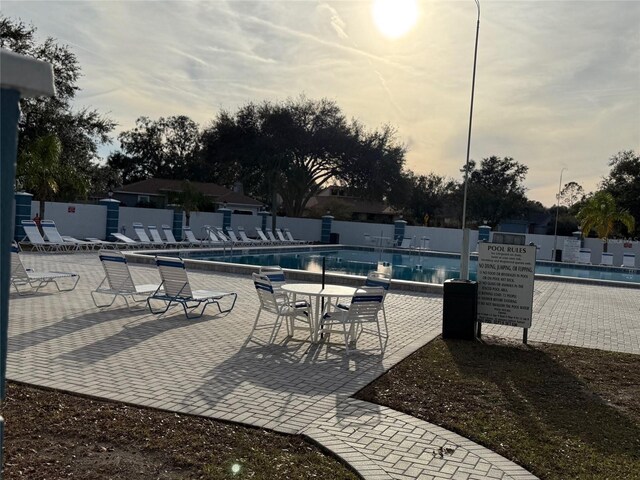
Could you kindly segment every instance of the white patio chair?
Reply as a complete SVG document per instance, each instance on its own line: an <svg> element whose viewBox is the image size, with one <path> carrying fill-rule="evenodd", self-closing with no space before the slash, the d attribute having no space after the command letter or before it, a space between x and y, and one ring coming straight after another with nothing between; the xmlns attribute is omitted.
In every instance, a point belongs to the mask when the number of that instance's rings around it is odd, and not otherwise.
<svg viewBox="0 0 640 480"><path fill-rule="evenodd" d="M635 254L631 253L624 253L623 256L623 262L622 267L629 268L634 268L635 266Z"/></svg>
<svg viewBox="0 0 640 480"><path fill-rule="evenodd" d="M66 250L79 250L81 247L79 242L71 241L66 241L61 235L57 229L54 221L50 220L42 220L41 223L42 232L43 232L45 240L52 244L62 245L66 245Z"/></svg>
<svg viewBox="0 0 640 480"><path fill-rule="evenodd" d="M200 318L208 305L215 304L221 314L229 312L234 308L237 297L237 293L205 290L192 290L189 281L184 263L181 258L156 256L156 262L162 282L158 290L147 299L147 305L153 314L164 314L173 304L178 304L183 307L185 315L188 319ZM222 309L219 301L226 297L234 297L230 308ZM162 310L154 310L151 305L151 300L164 302L166 307ZM195 315L189 313L202 306L200 313Z"/></svg>
<svg viewBox="0 0 640 480"><path fill-rule="evenodd" d="M199 242L195 244L189 240L177 241L170 226L163 224L162 229L166 239L169 244L177 246L183 246L187 247L192 246L198 246ZM187 228L189 227L184 227Z"/></svg>
<svg viewBox="0 0 640 480"><path fill-rule="evenodd" d="M141 248L148 247L149 244L142 243L132 239L124 234L118 233L113 233L111 234L118 242L119 246L126 248Z"/></svg>
<svg viewBox="0 0 640 480"><path fill-rule="evenodd" d="M207 225L203 225L202 230L206 238L206 242L211 246L226 246L229 242L220 238L213 226Z"/></svg>
<svg viewBox="0 0 640 480"><path fill-rule="evenodd" d="M384 291L384 299L390 288L391 282L391 275L383 272L371 271L367 276L364 286L367 287L381 287ZM388 338L388 326L385 308L383 300L381 309L383 314L384 336ZM337 308L345 311L349 309L349 305L345 303L338 303L336 306Z"/></svg>
<svg viewBox="0 0 640 480"><path fill-rule="evenodd" d="M291 244L295 242L292 242L286 238L281 230L282 229L276 228L275 231L278 241L282 243L283 244Z"/></svg>
<svg viewBox="0 0 640 480"><path fill-rule="evenodd" d="M215 226L217 227L213 227L216 235L223 243L231 244L235 244L234 240L229 236L226 234L222 227Z"/></svg>
<svg viewBox="0 0 640 480"><path fill-rule="evenodd" d="M86 240L90 243L94 245L94 248L109 249L117 249L122 246L122 242L115 242L107 241L92 237L87 237Z"/></svg>
<svg viewBox="0 0 640 480"><path fill-rule="evenodd" d="M283 242L277 239L274 235L273 231L269 228L268 227L265 231L266 234L269 241L273 243L271 244L283 244Z"/></svg>
<svg viewBox="0 0 640 480"><path fill-rule="evenodd" d="M292 336L295 330L303 329L309 332L309 338L313 338L313 330L311 305L307 301L294 302L290 302L288 297L284 292L278 293L272 282L267 275L253 273L252 276L258 297L260 302L260 306L254 322L254 324L249 336L251 338L256 330L271 328L271 334L269 338L269 343L274 342L278 334L283 320L287 319L287 335ZM273 323L266 324L258 326L260 317L264 311L275 315L275 319ZM306 324L306 327L299 327L295 325L296 319Z"/></svg>
<svg viewBox="0 0 640 480"><path fill-rule="evenodd" d="M132 225L135 233L138 238L139 243L145 246L150 247L164 247L164 242L160 241L159 243L151 240L147 234L144 227L142 223L134 222Z"/></svg>
<svg viewBox="0 0 640 480"><path fill-rule="evenodd" d="M68 251L69 246L63 242L57 243L46 241L42 236L35 222L31 220L22 220L22 224L28 242L21 241L20 244L24 244L31 245L36 251L43 252L53 252Z"/></svg>
<svg viewBox="0 0 640 480"><path fill-rule="evenodd" d="M259 245L263 245L266 243L261 240L257 239L252 239L247 236L246 232L242 226L238 226L237 231L241 241L246 243L247 244Z"/></svg>
<svg viewBox="0 0 640 480"><path fill-rule="evenodd" d="M165 248L176 246L174 243L171 243L163 239L162 238L156 226L154 225L148 225L147 228L151 237L152 243L156 244Z"/></svg>
<svg viewBox="0 0 640 480"><path fill-rule="evenodd" d="M260 227L255 227L256 233L257 233L259 238L264 244L273 245L274 243L273 241L268 238L267 237Z"/></svg>
<svg viewBox="0 0 640 480"><path fill-rule="evenodd" d="M342 310L340 309L328 312L323 315L322 321L321 332L329 335L334 332L338 331L343 334L344 338L346 352L350 354L349 344L357 341L361 334L365 332L377 334L379 340L381 353L384 351L383 337L385 337L381 332L378 313L382 307L384 298L384 289L381 287L361 287L353 296L348 310ZM366 329L364 325L375 323L377 332ZM333 329L336 325L342 327L341 331Z"/></svg>
<svg viewBox="0 0 640 480"><path fill-rule="evenodd" d="M183 227L183 232L188 242L193 246L203 246L204 244L202 241L196 238L191 228L189 227Z"/></svg>
<svg viewBox="0 0 640 480"><path fill-rule="evenodd" d="M83 240L78 239L74 237L62 235L61 238L65 241L63 242L74 243L78 245L78 249L83 250L94 250L98 246L95 242Z"/></svg>
<svg viewBox="0 0 640 480"><path fill-rule="evenodd" d="M413 239L412 238L404 237L403 239L398 246L398 248L407 249L413 248L412 247L412 243Z"/></svg>
<svg viewBox="0 0 640 480"><path fill-rule="evenodd" d="M577 263L584 264L591 264L591 249L584 248L580 248L579 252L578 261Z"/></svg>
<svg viewBox="0 0 640 480"><path fill-rule="evenodd" d="M613 254L611 253L603 252L601 258L601 265L606 266L613 266Z"/></svg>
<svg viewBox="0 0 640 480"><path fill-rule="evenodd" d="M247 241L244 240L238 237L235 232L231 229L227 229L227 233L232 242L237 245L255 245L255 243L248 239Z"/></svg>
<svg viewBox="0 0 640 480"><path fill-rule="evenodd" d="M309 243L308 241L304 240L295 239L292 234L290 230L286 227L283 231L285 236L289 242L296 243L300 244Z"/></svg>
<svg viewBox="0 0 640 480"><path fill-rule="evenodd" d="M31 269L25 268L19 255L20 250L17 244L13 243L11 249L11 261L10 282L14 287L19 295L23 295L35 293L48 284L53 283L59 292L73 291L78 283L80 278L80 274L65 272L36 272ZM69 287L62 288L58 281L65 280L73 280L73 284ZM28 287L28 290L21 289L21 287Z"/></svg>
<svg viewBox="0 0 640 480"><path fill-rule="evenodd" d="M127 299L130 298L133 303L145 302L149 296L155 292L159 286L158 284L150 284L136 285L131 275L126 258L121 252L115 251L100 250L98 253L105 274L104 278L95 290L90 292L94 304L99 308L104 308L113 305L118 296L121 296L125 301L129 310L134 310ZM96 294L108 296L112 297L111 302L104 304L99 304L96 298Z"/></svg>

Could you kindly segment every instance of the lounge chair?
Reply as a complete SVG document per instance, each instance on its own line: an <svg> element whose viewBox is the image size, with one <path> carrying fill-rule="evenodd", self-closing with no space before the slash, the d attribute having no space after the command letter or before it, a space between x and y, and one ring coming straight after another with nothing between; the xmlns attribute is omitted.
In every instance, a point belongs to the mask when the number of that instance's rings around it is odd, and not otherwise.
<svg viewBox="0 0 640 480"><path fill-rule="evenodd" d="M118 240L117 244L118 243L126 248L143 248L150 245L136 241L125 235L120 233L112 233L111 235Z"/></svg>
<svg viewBox="0 0 640 480"><path fill-rule="evenodd" d="M154 243L162 245L165 248L178 246L177 242L171 242L168 238L167 240L163 240L156 226L154 225L149 225L147 228L151 236L151 238Z"/></svg>
<svg viewBox="0 0 640 480"><path fill-rule="evenodd" d="M202 229L205 235L208 244L214 246L226 246L228 242L220 238L215 230L213 226L207 225L203 225Z"/></svg>
<svg viewBox="0 0 640 480"><path fill-rule="evenodd" d="M322 319L322 333L329 335L336 331L333 327L338 326L342 327L341 332L344 336L345 347L347 354L350 353L349 344L356 341L363 332L374 333L364 328L364 324L375 323L377 328L377 335L379 339L381 352L384 351L383 338L384 336L381 331L378 316L379 311L382 307L384 298L384 289L381 287L361 287L353 296L348 310L343 310L339 309L325 313Z"/></svg>
<svg viewBox="0 0 640 480"><path fill-rule="evenodd" d="M98 308L103 308L112 306L118 296L123 297L129 309L133 310L127 298L131 298L132 302L137 303L146 301L149 296L158 290L159 284L152 284L136 285L131 275L126 258L122 253L115 251L99 250L99 257L105 273L105 277L95 290L91 292L91 296L94 303ZM110 296L112 297L111 302L104 304L99 304L96 299L96 294Z"/></svg>
<svg viewBox="0 0 640 480"><path fill-rule="evenodd" d="M81 243L78 241L68 241L63 238L57 229L54 221L50 220L41 220L41 227L45 238L49 243L53 244L62 245L66 245L66 250L78 250L85 247L81 247Z"/></svg>
<svg viewBox="0 0 640 480"><path fill-rule="evenodd" d="M404 249L408 249L412 248L412 238L404 237L398 246L398 248Z"/></svg>
<svg viewBox="0 0 640 480"><path fill-rule="evenodd" d="M153 314L163 314L174 304L182 305L186 317L192 319L201 317L209 304L216 304L220 314L230 312L234 307L237 297L237 293L222 292L203 290L192 290L189 282L184 263L181 258L167 257L156 257L156 262L162 282L157 291L147 299L147 305ZM226 297L233 297L233 301L230 307L226 309L221 308L219 301ZM165 302L165 308L160 310L154 310L151 305L152 300ZM188 313L202 305L202 309L198 315L192 315Z"/></svg>
<svg viewBox="0 0 640 480"><path fill-rule="evenodd" d="M64 242L73 243L77 244L79 250L94 250L98 245L94 242L85 240L81 240L74 237L68 236L61 236Z"/></svg>
<svg viewBox="0 0 640 480"><path fill-rule="evenodd" d="M634 268L635 266L635 254L631 253L624 253L623 256L623 262L622 267L629 268Z"/></svg>
<svg viewBox="0 0 640 480"><path fill-rule="evenodd" d="M613 266L613 254L611 253L603 252L601 258L601 265L606 266Z"/></svg>
<svg viewBox="0 0 640 480"><path fill-rule="evenodd" d="M215 233L218 237L223 243L232 244L236 243L225 233L222 227L214 227L213 226Z"/></svg>
<svg viewBox="0 0 640 480"><path fill-rule="evenodd" d="M391 276L386 273L373 271L368 274L364 284L365 287L382 287L384 292L383 294L385 298L390 288L391 280ZM383 321L385 333L384 336L388 338L388 326L385 309L383 300L382 307ZM350 305L343 303L339 303L335 306L341 310L349 310Z"/></svg>
<svg viewBox="0 0 640 480"><path fill-rule="evenodd" d="M14 243L11 248L11 264L10 281L19 295L24 295L37 292L43 287L50 283L54 283L58 291L62 292L74 290L80 280L80 275L75 273L61 272L36 272L31 269L25 268L19 255L20 250L18 245ZM70 287L65 288L61 288L59 281L68 279L74 282ZM21 290L20 287L28 287L28 290Z"/></svg>
<svg viewBox="0 0 640 480"><path fill-rule="evenodd" d="M260 240L265 244L273 245L274 243L278 243L273 241L268 238L267 237L260 227L256 227L256 233L257 233Z"/></svg>
<svg viewBox="0 0 640 480"><path fill-rule="evenodd" d="M308 241L304 240L295 239L292 235L291 231L287 228L285 228L283 232L285 236L289 242L301 244L305 243L309 243Z"/></svg>
<svg viewBox="0 0 640 480"><path fill-rule="evenodd" d="M285 237L282 231L278 228L276 228L275 231L276 236L279 241L283 244L291 244L295 242L292 242L286 238Z"/></svg>
<svg viewBox="0 0 640 480"><path fill-rule="evenodd" d="M87 237L86 240L90 243L94 245L96 247L103 249L109 248L110 249L115 249L119 248L124 245L123 244L119 242L113 242L107 241L92 237Z"/></svg>
<svg viewBox="0 0 640 480"><path fill-rule="evenodd" d="M254 273L252 276L258 297L260 301L260 306L253 325L249 338L251 338L256 330L267 328L271 328L271 334L269 338L270 343L274 342L280 329L283 319L287 319L287 333L291 336L295 330L302 328L308 332L311 339L314 333L313 331L311 306L307 301L292 303L284 292L279 293L268 276ZM273 323L258 326L260 317L263 311L271 313L275 315L275 319ZM294 320L299 320L307 325L304 327L297 327Z"/></svg>
<svg viewBox="0 0 640 480"><path fill-rule="evenodd" d="M69 245L62 242L50 242L45 240L42 236L35 222L31 220L23 220L22 223L28 242L21 241L20 243L30 245L38 251L43 252L52 252L69 251Z"/></svg>
<svg viewBox="0 0 640 480"><path fill-rule="evenodd" d="M142 223L134 222L132 225L135 233L138 238L139 242L145 246L152 247L159 247L164 248L165 244L161 238L159 242L153 241L148 236Z"/></svg>
<svg viewBox="0 0 640 480"><path fill-rule="evenodd" d="M202 241L197 239L194 234L190 227L183 227L183 232L189 243L193 246L203 246L203 242Z"/></svg>
<svg viewBox="0 0 640 480"><path fill-rule="evenodd" d="M269 228L267 228L265 232L269 241L270 241L274 244L283 244L283 242L277 239L274 235L273 231Z"/></svg>
<svg viewBox="0 0 640 480"><path fill-rule="evenodd" d="M238 226L237 228L238 234L240 237L241 241L245 242L246 243L252 243L255 245L263 245L266 243L262 240L258 239L252 239L247 236L245 231L243 227L242 226ZM267 240L266 244L270 243Z"/></svg>
<svg viewBox="0 0 640 480"><path fill-rule="evenodd" d="M255 245L255 243L248 239L247 240L247 241L240 239L236 235L236 234L232 229L228 229L227 233L232 242L237 245Z"/></svg>
<svg viewBox="0 0 640 480"><path fill-rule="evenodd" d="M178 242L173 234L172 228L168 225L162 225L162 229L165 236L168 244L178 246L184 246L188 247L195 245L190 241L184 241Z"/></svg>

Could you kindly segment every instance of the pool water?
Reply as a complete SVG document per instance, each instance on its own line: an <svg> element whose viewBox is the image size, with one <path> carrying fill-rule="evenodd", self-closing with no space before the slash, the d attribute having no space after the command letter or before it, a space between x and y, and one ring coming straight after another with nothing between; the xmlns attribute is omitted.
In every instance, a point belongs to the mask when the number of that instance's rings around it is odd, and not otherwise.
<svg viewBox="0 0 640 480"><path fill-rule="evenodd" d="M320 251L290 251L263 253L245 253L229 255L222 255L192 256L198 259L252 265L278 265L282 268L321 272L323 257L325 261L326 271L331 272L366 276L372 270L389 271L394 279L441 284L447 279L459 278L460 257L452 255L415 255L357 249L328 249ZM567 266L549 262L541 262L536 264L536 274L541 274L623 282L640 283L640 271L618 268L589 267L574 265ZM477 272L477 261L473 258L470 263L470 279L475 280Z"/></svg>

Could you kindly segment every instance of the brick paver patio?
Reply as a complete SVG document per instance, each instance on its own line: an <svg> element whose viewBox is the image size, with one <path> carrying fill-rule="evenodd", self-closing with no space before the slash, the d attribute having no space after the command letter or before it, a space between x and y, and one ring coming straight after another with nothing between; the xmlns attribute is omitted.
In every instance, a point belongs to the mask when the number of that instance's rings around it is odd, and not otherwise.
<svg viewBox="0 0 640 480"><path fill-rule="evenodd" d="M238 292L238 303L229 315L213 315L215 308L199 320L186 320L178 307L159 317L145 311L129 312L121 301L102 311L94 307L89 294L104 276L96 254L53 255L22 254L24 263L37 270L76 271L82 277L77 289L69 293L53 293L55 289L29 297L11 296L8 379L130 403L229 420L289 433L302 433L326 446L354 466L363 477L372 479L393 478L535 478L522 468L492 452L442 428L389 409L350 398L357 391L441 332L442 299L438 296L391 292L385 303L389 321L390 339L383 357L377 352L357 352L347 356L339 345L309 344L298 331L295 339L287 339L283 327L276 345L266 345L267 330L250 342L248 336L259 305L250 277L215 273L189 272L193 287ZM640 353L640 290L540 281L536 283L534 328L529 333L530 340ZM134 277L141 283L159 283L158 276L154 268L133 266ZM521 336L521 330L486 325L482 333L513 337ZM378 340L364 338L357 346L364 349L375 346Z"/></svg>

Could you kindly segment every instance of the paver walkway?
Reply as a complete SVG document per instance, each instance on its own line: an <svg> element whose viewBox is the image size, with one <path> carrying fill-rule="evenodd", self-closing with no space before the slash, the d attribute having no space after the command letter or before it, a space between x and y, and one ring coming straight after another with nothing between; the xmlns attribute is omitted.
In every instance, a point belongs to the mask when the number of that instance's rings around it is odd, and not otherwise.
<svg viewBox="0 0 640 480"><path fill-rule="evenodd" d="M44 293L29 297L11 296L8 372L9 379L140 405L234 421L288 433L305 433L351 463L365 478L536 478L506 459L444 429L392 410L350 398L354 393L421 346L440 334L442 297L391 292L386 299L391 338L383 357L377 352L357 352L347 357L340 346L314 345L303 341L286 339L283 332L274 346L259 339L246 341L259 306L251 279L232 275L189 272L194 287L238 292L236 308L228 315L206 316L199 320L185 320L178 309L158 317L145 312L130 312L120 303L101 311L94 306L88 293L102 280L102 271L96 254L52 255L24 254L23 263L37 270L75 271L82 276L78 289L69 293ZM536 327L530 331L530 340L551 341L640 353L640 330L637 320L640 303L640 291L537 282L535 299ZM133 266L134 277L141 283L159 283L159 279L154 268ZM490 326L484 332L518 336L517 330ZM357 347L373 347L378 340L364 338Z"/></svg>

